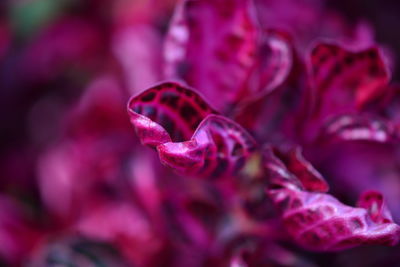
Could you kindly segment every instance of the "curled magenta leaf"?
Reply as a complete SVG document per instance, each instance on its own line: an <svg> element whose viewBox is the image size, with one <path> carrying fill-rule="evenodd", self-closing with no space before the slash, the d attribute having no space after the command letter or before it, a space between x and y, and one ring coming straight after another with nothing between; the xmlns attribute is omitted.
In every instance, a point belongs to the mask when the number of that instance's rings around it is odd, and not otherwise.
<svg viewBox="0 0 400 267"><path fill-rule="evenodd" d="M203 0L199 1L185 0L177 7L168 32L164 49L165 75L167 79L181 79L195 87L212 101L212 104L222 110L228 110L239 103L256 99L270 93L285 81L292 68L292 45L287 35L276 30L264 30L259 27L253 1L249 0L229 0L215 1ZM223 69L223 75L219 71Z"/></svg>
<svg viewBox="0 0 400 267"><path fill-rule="evenodd" d="M253 139L244 129L234 122L220 115L209 115L200 125L189 141L176 143L170 142L162 144L157 147L161 161L165 164L177 170L181 173L192 174L200 174L203 176L216 178L233 174L242 169L246 161L257 148L256 143Z"/></svg>
<svg viewBox="0 0 400 267"><path fill-rule="evenodd" d="M129 101L128 110L132 123L142 143L154 147L160 144L172 141L182 141L190 138L199 124L206 116L217 112L212 108L193 90L178 83L168 82L164 82L151 88L134 97Z"/></svg>
<svg viewBox="0 0 400 267"><path fill-rule="evenodd" d="M301 188L294 183L290 183L291 180L296 181L293 177L290 179L284 178L290 176L288 169L282 164L275 164L270 161L271 157L265 157L264 163L269 179L271 179L271 186L266 190L267 194L272 200L281 213L281 217L285 227L294 240L300 245L308 249L318 251L335 251L362 245L373 244L388 245L392 246L398 243L400 236L400 226L396 224L392 221L391 216L383 201L382 195L375 192L368 192L361 197L359 203L359 207L353 207L345 205L331 195L324 193L311 192ZM271 151L267 151L267 155L271 155ZM281 182L286 180L286 184Z"/></svg>
<svg viewBox="0 0 400 267"><path fill-rule="evenodd" d="M204 101L196 92L177 83L166 82L147 90L130 100L128 108L132 123L142 143L157 148L162 163L182 174L188 174L205 177L216 177L231 175L242 168L250 155L256 148L256 143L250 135L240 126L226 117L221 116Z"/></svg>

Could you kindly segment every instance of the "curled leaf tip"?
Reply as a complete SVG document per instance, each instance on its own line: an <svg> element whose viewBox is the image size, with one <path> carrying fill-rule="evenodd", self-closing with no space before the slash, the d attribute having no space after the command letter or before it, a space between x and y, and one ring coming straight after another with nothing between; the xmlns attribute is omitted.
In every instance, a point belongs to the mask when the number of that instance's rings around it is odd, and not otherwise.
<svg viewBox="0 0 400 267"><path fill-rule="evenodd" d="M206 117L202 122L189 141L175 143L171 142L163 144L157 147L162 162L167 165L185 174L195 174L207 177L219 177L232 175L243 168L247 160L256 149L256 144L252 137L241 127L234 122L222 116L213 114Z"/></svg>
<svg viewBox="0 0 400 267"><path fill-rule="evenodd" d="M208 115L217 112L206 103L198 93L191 89L176 82L165 82L148 89L138 95L131 98L128 104L128 111L132 123L142 143L153 147L171 141L182 141L190 138L201 121Z"/></svg>
<svg viewBox="0 0 400 267"><path fill-rule="evenodd" d="M302 179L297 179L296 174L291 172L285 165L272 155L270 150L269 157L265 157L266 162L264 164L270 175L269 179L275 181L266 191L268 195L280 211L282 220L288 232L298 244L310 250L319 251L336 251L363 245L386 245L391 246L395 245L399 242L400 234L400 226L393 222L391 215L383 201L383 197L380 193L372 191L364 193L361 197L358 203L358 207L352 207L342 203L334 197L326 193L313 192L312 190L307 189L307 184L303 183L304 187L299 187L297 182Z"/></svg>

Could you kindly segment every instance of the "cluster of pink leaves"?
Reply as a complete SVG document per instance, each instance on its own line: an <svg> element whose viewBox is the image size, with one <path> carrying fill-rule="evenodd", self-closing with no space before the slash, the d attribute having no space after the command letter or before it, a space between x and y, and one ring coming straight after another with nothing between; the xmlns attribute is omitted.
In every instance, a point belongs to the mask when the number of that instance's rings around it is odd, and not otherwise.
<svg viewBox="0 0 400 267"><path fill-rule="evenodd" d="M260 148L268 142L279 149L296 143L311 146L319 143L352 140L376 142L397 142L397 130L393 122L379 116L378 103L390 90L389 82L390 76L383 55L377 47L361 48L364 44L354 47L328 42L319 42L302 58L297 57L294 45L286 35L275 30L264 30L259 26L252 1L185 1L176 9L165 44L165 78L179 79L192 86L207 97L225 116L220 115L203 100L196 91L178 83L168 82L157 85L132 98L128 106L131 120L142 143L156 148L162 163L182 175L216 179L239 179L247 165L257 153L268 154L263 160L262 174L268 184L265 188L266 193L281 210L283 222L288 232L298 244L312 250L338 250L364 244L398 244L400 227L394 223L380 193L369 192L362 195L356 208L345 205L327 193L329 187L323 178L302 156L298 149L282 153L283 161L276 158L271 150ZM267 136L258 136L259 142L255 141L247 131L231 119L233 114L239 117L249 131L254 131L251 126L255 119L266 121L255 112L253 105L262 99L263 104L278 91L296 91L290 85L302 88L299 95L294 95L297 106L295 112L282 101L273 104L284 110L279 114L271 115L281 117L274 127L280 132L281 142L275 142ZM285 137L285 130L292 133ZM303 69L296 69L299 64Z"/></svg>
<svg viewBox="0 0 400 267"><path fill-rule="evenodd" d="M28 48L17 70L26 78L17 82L43 85L73 71L91 73L93 77L77 105L65 111L60 108L59 137L39 153L37 165L37 186L45 214L44 222L35 222L7 197L0 199L0 257L13 264L28 261L39 267L50 259L83 264L96 258L113 266L261 266L267 264L309 266L299 255L281 246L281 242L291 242L310 251L335 251L363 245L396 245L400 237L400 228L393 220L382 195L374 190L362 194L355 207L343 204L330 193L326 175L333 191L338 193L341 183L351 196L373 187L390 193L389 202L395 209L394 218L400 220L400 206L396 205L400 192L387 189L398 176L383 175L378 171L368 173L369 168L385 168L374 154L383 155L393 170L397 164L392 158L398 144L397 96L383 52L362 29L351 30L338 18L324 10L319 1L215 0L182 0L177 5L165 36L154 28L155 20L173 4L165 1L157 10L143 0L129 7L124 1L116 1L113 20L111 46L106 48L103 29L90 20L67 16L50 25ZM113 245L119 255L97 250L91 258L75 247L81 238ZM54 100L38 102L30 123L35 126L39 117L45 116ZM156 150L158 155L138 143L128 122L125 106L129 94L135 94L128 102L128 114L141 143ZM310 41L316 36L329 37L331 41ZM324 24L317 29L312 27L323 18ZM0 48L0 57L8 45L5 41ZM365 161L358 160L361 153ZM365 156L365 150L373 156Z"/></svg>

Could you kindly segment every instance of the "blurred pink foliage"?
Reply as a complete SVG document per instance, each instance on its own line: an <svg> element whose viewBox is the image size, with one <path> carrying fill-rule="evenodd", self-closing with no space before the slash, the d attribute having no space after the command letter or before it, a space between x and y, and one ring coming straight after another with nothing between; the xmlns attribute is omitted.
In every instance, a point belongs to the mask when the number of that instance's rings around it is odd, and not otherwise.
<svg viewBox="0 0 400 267"><path fill-rule="evenodd" d="M319 0L199 0L163 1L159 0L117 1L87 0L67 6L30 36L18 37L16 26L0 18L0 84L9 100L2 108L16 110L6 121L19 121L23 113L26 133L20 145L4 156L0 168L4 176L0 190L0 265L13 266L51 266L59 264L86 266L93 264L108 266L245 266L317 266L319 252L333 252L355 247L354 253L361 253L364 245L396 245L400 237L400 226L396 224L400 217L400 179L397 156L399 152L398 89L391 81L393 61L390 51L376 43L373 29L365 22L351 24L340 14ZM399 253L397 246L390 253Z"/></svg>

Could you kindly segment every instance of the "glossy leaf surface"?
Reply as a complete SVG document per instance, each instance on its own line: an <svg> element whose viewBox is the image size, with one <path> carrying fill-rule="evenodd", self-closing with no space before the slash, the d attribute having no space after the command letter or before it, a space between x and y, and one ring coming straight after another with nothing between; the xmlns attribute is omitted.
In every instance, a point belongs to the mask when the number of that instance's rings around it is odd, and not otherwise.
<svg viewBox="0 0 400 267"><path fill-rule="evenodd" d="M281 213L281 217L287 231L298 244L308 249L318 251L335 251L362 245L372 244L387 245L393 246L398 243L400 236L400 227L392 221L391 217L383 201L382 196L378 193L367 193L360 198L359 207L354 207L348 206L342 203L334 197L326 193L311 192L303 189L294 183L290 183L290 179L287 179L289 171L285 168L278 169L283 165L278 163L275 157L275 163L271 161L271 151L267 151L264 160L264 164L271 184L267 190L267 193ZM286 180L286 184L281 182Z"/></svg>
<svg viewBox="0 0 400 267"><path fill-rule="evenodd" d="M199 126L192 138L188 141L176 143L169 142L158 146L157 148L162 162L167 165L182 173L191 174L200 174L203 176L216 178L233 174L242 168L249 157L256 149L256 143L250 135L241 127L234 122L222 116L216 115L209 115Z"/></svg>
<svg viewBox="0 0 400 267"><path fill-rule="evenodd" d="M149 89L134 97L129 101L128 108L131 120L142 143L146 145L154 146L172 141L182 141L190 138L202 120L208 115L217 112L213 109L195 92L191 89L177 83L169 82L165 82Z"/></svg>

